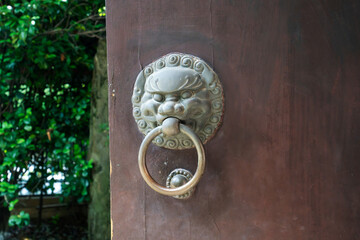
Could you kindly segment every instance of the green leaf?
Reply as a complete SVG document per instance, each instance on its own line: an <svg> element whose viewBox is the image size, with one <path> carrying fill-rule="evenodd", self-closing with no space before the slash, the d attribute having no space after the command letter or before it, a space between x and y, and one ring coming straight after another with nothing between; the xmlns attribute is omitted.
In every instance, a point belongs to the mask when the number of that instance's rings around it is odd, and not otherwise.
<svg viewBox="0 0 360 240"><path fill-rule="evenodd" d="M24 117L23 122L28 125L29 123L30 125L31 121L29 118L25 118Z"/></svg>
<svg viewBox="0 0 360 240"><path fill-rule="evenodd" d="M10 129L14 126L12 124L4 121L2 124L2 128L5 129Z"/></svg>
<svg viewBox="0 0 360 240"><path fill-rule="evenodd" d="M9 224L9 226L17 226L21 228L22 227L29 225L30 221L30 217L28 213L26 213L23 211L22 211L17 215L11 215L8 222Z"/></svg>
<svg viewBox="0 0 360 240"><path fill-rule="evenodd" d="M87 193L87 189L88 188L84 187L81 193L82 196L86 196L88 192Z"/></svg>
<svg viewBox="0 0 360 240"><path fill-rule="evenodd" d="M31 131L32 130L32 126L28 125L27 125L23 128L27 131Z"/></svg>
<svg viewBox="0 0 360 240"><path fill-rule="evenodd" d="M18 143L16 144L21 144L25 142L25 139L21 138L19 140L18 138L16 142Z"/></svg>
<svg viewBox="0 0 360 240"><path fill-rule="evenodd" d="M16 204L17 202L18 204L19 199L16 199L12 201L9 203L9 211L12 211L14 208Z"/></svg>

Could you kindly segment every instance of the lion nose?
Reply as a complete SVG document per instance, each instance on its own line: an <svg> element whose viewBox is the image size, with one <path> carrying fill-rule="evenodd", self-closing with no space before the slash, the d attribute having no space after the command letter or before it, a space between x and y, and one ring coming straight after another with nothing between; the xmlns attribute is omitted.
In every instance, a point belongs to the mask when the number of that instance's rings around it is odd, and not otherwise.
<svg viewBox="0 0 360 240"><path fill-rule="evenodd" d="M183 114L184 112L184 106L181 104L176 104L174 108L176 114Z"/></svg>
<svg viewBox="0 0 360 240"><path fill-rule="evenodd" d="M162 107L162 111L160 111L162 115L163 114L170 114L174 113L175 107L175 102L171 101L169 101L165 103Z"/></svg>

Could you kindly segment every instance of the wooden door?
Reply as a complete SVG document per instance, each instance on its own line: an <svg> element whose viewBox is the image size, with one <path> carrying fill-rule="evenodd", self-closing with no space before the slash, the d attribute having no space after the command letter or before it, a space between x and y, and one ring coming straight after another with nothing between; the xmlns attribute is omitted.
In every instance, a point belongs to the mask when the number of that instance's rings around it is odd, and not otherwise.
<svg viewBox="0 0 360 240"><path fill-rule="evenodd" d="M166 239L295 240L351 240L360 239L360 31L360 1L315 0L273 0L269 1L253 0L176 0L107 0L107 23L111 172L111 211L113 239L150 239L159 240ZM146 185L139 172L137 161L138 149L144 137L139 131L132 115L131 97L136 76L142 68L156 59L170 52L181 52L195 55L203 59L212 66L222 82L225 96L225 112L222 125L214 138L205 145L207 163L205 172L192 198L184 201L160 195ZM147 163L152 175L158 182L163 183L170 171L177 167L186 167L193 171L196 167L196 150L174 151L152 146L148 151Z"/></svg>

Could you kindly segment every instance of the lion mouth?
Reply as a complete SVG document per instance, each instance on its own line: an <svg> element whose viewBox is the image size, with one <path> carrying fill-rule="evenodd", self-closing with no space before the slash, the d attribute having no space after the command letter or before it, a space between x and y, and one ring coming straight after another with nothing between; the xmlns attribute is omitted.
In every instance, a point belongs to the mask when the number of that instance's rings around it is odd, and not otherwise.
<svg viewBox="0 0 360 240"><path fill-rule="evenodd" d="M156 117L156 121L157 121L159 125L162 125L163 121L168 118L173 117L180 119L178 117L172 116L157 115Z"/></svg>
<svg viewBox="0 0 360 240"><path fill-rule="evenodd" d="M185 118L185 117L174 115L165 115L167 116L162 115L158 115L157 114L156 119L159 125L162 125L163 121L168 118L172 118L171 117L179 119L181 123L191 128L195 131L196 131L196 125L197 127L196 120L190 119Z"/></svg>

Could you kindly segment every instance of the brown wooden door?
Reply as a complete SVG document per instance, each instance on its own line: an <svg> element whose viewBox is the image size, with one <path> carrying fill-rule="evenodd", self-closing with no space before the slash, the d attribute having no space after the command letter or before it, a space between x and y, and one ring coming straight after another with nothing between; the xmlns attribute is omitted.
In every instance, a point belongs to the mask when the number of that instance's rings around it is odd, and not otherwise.
<svg viewBox="0 0 360 240"><path fill-rule="evenodd" d="M360 16L359 1L253 0L194 0L142 0L107 0L107 26L110 128L112 232L113 239L164 239L305 240L355 240L360 238ZM138 149L144 137L139 131L132 115L131 97L136 76L142 68L156 59L170 52L180 52L192 54L202 58L212 66L223 84L225 96L225 112L222 126L212 140L205 145L207 161L205 172L193 198L183 201L160 195L147 186L140 175L137 162ZM196 150L173 151L153 146L149 148L147 161L151 174L157 181L164 183L167 174L176 167L185 167L194 171L196 167Z"/></svg>

